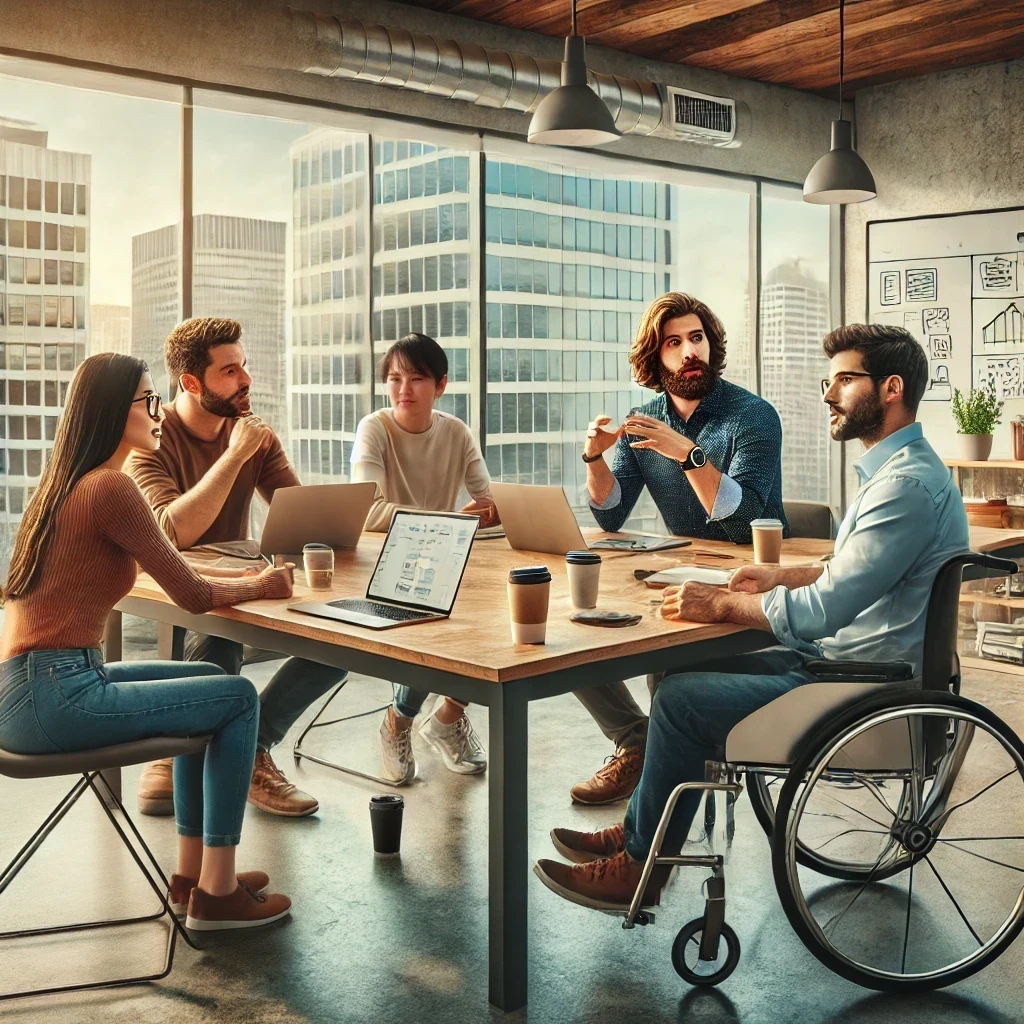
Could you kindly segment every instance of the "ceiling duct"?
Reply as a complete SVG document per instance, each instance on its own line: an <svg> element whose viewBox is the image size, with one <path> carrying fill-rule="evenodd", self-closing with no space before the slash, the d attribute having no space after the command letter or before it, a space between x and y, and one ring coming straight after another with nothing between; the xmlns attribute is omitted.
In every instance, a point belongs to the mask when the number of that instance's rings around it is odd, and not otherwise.
<svg viewBox="0 0 1024 1024"><path fill-rule="evenodd" d="M309 64L301 69L305 72L402 88L494 108L532 113L543 97L560 85L560 60L552 58L535 58L527 54L497 50L380 25L367 25L359 20L290 9L297 32L311 44ZM680 138L666 90L653 82L588 71L588 83L608 106L617 127L623 134ZM738 146L734 117L732 137L726 140L719 131L705 137L693 129L685 137L690 141L719 146Z"/></svg>

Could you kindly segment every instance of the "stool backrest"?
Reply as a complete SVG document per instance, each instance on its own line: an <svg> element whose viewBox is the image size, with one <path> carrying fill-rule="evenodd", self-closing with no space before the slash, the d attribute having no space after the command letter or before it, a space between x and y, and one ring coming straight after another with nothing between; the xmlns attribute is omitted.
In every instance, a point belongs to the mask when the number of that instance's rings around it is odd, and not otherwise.
<svg viewBox="0 0 1024 1024"><path fill-rule="evenodd" d="M791 537L798 538L835 539L835 521L831 507L827 504L817 502L800 500L785 500L783 504L785 516L789 524Z"/></svg>

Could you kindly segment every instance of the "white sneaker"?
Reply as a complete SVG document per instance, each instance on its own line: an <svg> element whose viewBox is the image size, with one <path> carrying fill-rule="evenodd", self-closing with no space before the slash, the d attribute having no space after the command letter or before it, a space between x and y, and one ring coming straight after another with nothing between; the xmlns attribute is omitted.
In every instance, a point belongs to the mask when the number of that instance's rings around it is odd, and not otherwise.
<svg viewBox="0 0 1024 1024"><path fill-rule="evenodd" d="M421 737L440 754L449 770L456 773L468 775L483 773L487 766L486 753L468 717L464 714L452 724L445 724L438 721L436 709L423 723L418 730Z"/></svg>
<svg viewBox="0 0 1024 1024"><path fill-rule="evenodd" d="M411 743L412 720L402 719L403 724L399 724L400 717L395 714L393 706L388 708L380 728L380 744L384 771L384 775L398 785L408 784L416 777L417 766Z"/></svg>

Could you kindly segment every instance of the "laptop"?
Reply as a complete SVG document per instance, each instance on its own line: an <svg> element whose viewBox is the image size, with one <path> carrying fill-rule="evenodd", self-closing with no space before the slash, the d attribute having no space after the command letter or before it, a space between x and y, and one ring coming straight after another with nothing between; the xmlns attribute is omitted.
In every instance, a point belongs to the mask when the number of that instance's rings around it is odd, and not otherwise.
<svg viewBox="0 0 1024 1024"><path fill-rule="evenodd" d="M385 541L366 591L365 598L347 598L326 602L303 602L287 606L291 610L378 630L449 617L466 567L480 517L465 514L397 510L393 515Z"/></svg>
<svg viewBox="0 0 1024 1024"><path fill-rule="evenodd" d="M587 543L561 486L553 485L529 485L492 482L489 489L495 503L509 544L515 549L563 555L569 551L590 548L595 550L654 551L687 546L692 542L686 538L629 536Z"/></svg>
<svg viewBox="0 0 1024 1024"><path fill-rule="evenodd" d="M336 549L355 547L360 537L375 494L376 485L372 482L280 487L273 494L260 542L260 553L270 560L275 555L300 555L306 543L324 543Z"/></svg>

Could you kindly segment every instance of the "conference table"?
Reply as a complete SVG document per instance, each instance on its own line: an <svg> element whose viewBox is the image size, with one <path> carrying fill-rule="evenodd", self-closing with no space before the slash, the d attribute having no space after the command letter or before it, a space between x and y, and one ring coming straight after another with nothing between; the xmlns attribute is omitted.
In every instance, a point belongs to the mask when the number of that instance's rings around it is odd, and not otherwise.
<svg viewBox="0 0 1024 1024"><path fill-rule="evenodd" d="M508 1012L526 1005L528 949L527 904L528 867L527 832L528 703L555 695L628 678L680 668L719 656L748 653L777 643L771 634L735 625L670 622L660 616L660 593L634 577L634 570L657 570L683 564L730 568L753 560L750 547L695 539L688 547L656 553L603 551L599 607L641 615L639 624L625 628L600 628L570 622L571 606L563 556L511 550L504 538L476 540L451 617L379 632L289 610L289 603L363 596L385 535L365 533L353 550L337 550L332 591L309 591L298 571L292 599L260 600L193 615L176 606L148 576L140 575L131 593L118 604L108 625L108 661L120 657L120 614L128 613L160 623L162 656L182 659L185 629L227 638L264 650L307 659L488 707L489 879L489 999L494 1005ZM553 574L546 644L515 647L510 631L505 579L513 566L546 564ZM1024 532L971 528L972 549L1015 556L1024 553ZM783 543L782 565L807 564L830 554L832 541L792 538ZM589 540L615 535L586 530Z"/></svg>

